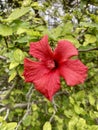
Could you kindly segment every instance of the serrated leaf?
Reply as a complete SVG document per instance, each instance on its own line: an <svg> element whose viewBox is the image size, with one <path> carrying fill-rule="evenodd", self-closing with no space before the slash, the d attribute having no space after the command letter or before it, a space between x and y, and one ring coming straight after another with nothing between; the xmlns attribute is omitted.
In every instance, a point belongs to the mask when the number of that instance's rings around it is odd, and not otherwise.
<svg viewBox="0 0 98 130"><path fill-rule="evenodd" d="M19 28L17 31L18 36L19 35L27 31L26 30L25 28Z"/></svg>
<svg viewBox="0 0 98 130"><path fill-rule="evenodd" d="M35 104L32 105L32 110L35 111L38 109L37 105Z"/></svg>
<svg viewBox="0 0 98 130"><path fill-rule="evenodd" d="M74 105L75 103L74 99L70 96L69 98L70 102L70 103Z"/></svg>
<svg viewBox="0 0 98 130"><path fill-rule="evenodd" d="M17 74L16 70L15 69L10 72L10 76L8 80L8 82L12 81L15 77Z"/></svg>
<svg viewBox="0 0 98 130"><path fill-rule="evenodd" d="M78 49L80 46L80 44L78 40L72 36L71 35L67 35L66 34L65 39L71 41Z"/></svg>
<svg viewBox="0 0 98 130"><path fill-rule="evenodd" d="M98 125L92 125L91 127L91 124L88 128L90 129L88 130L98 130Z"/></svg>
<svg viewBox="0 0 98 130"><path fill-rule="evenodd" d="M89 97L88 95L89 101L91 105L95 105L95 99L90 93Z"/></svg>
<svg viewBox="0 0 98 130"><path fill-rule="evenodd" d="M22 43L22 44L30 42L29 41L30 37L28 36L24 36L19 38L14 42Z"/></svg>
<svg viewBox="0 0 98 130"><path fill-rule="evenodd" d="M71 118L74 114L75 113L71 110L64 110L64 115L69 118Z"/></svg>
<svg viewBox="0 0 98 130"><path fill-rule="evenodd" d="M23 125L25 126L29 126L31 123L31 116L27 116L23 121Z"/></svg>
<svg viewBox="0 0 98 130"><path fill-rule="evenodd" d="M17 49L15 50L13 56L14 54L14 60L19 63L22 63L25 56L23 52L21 51L23 50Z"/></svg>
<svg viewBox="0 0 98 130"><path fill-rule="evenodd" d="M63 119L55 115L55 120L60 124L64 123L63 122Z"/></svg>
<svg viewBox="0 0 98 130"><path fill-rule="evenodd" d="M20 64L17 62L12 61L10 64L9 69L12 69L18 66Z"/></svg>
<svg viewBox="0 0 98 130"><path fill-rule="evenodd" d="M94 119L98 117L98 112L96 111L90 111L89 114L92 119Z"/></svg>
<svg viewBox="0 0 98 130"><path fill-rule="evenodd" d="M98 29L98 24L94 23L87 22L89 23L85 22L80 22L80 25L84 27L94 28Z"/></svg>
<svg viewBox="0 0 98 130"><path fill-rule="evenodd" d="M73 26L71 22L67 22L63 27L62 29L62 33L65 34L71 34L73 29Z"/></svg>
<svg viewBox="0 0 98 130"><path fill-rule="evenodd" d="M51 123L47 121L47 123L46 121L43 127L43 130L52 130L52 128Z"/></svg>
<svg viewBox="0 0 98 130"><path fill-rule="evenodd" d="M0 35L5 36L13 35L12 34L12 28L6 25L0 24Z"/></svg>
<svg viewBox="0 0 98 130"><path fill-rule="evenodd" d="M95 36L90 34L86 34L85 37L85 43L84 41L83 46L85 46L89 44L90 43L95 43L97 39L96 38Z"/></svg>
<svg viewBox="0 0 98 130"><path fill-rule="evenodd" d="M74 105L74 111L78 114L80 114L85 115L86 113L84 109L77 105Z"/></svg>
<svg viewBox="0 0 98 130"><path fill-rule="evenodd" d="M7 128L6 124L2 124L0 127L0 130L7 130Z"/></svg>
<svg viewBox="0 0 98 130"><path fill-rule="evenodd" d="M79 92L75 94L75 99L79 101L83 99L85 96L85 91L82 90L80 91Z"/></svg>
<svg viewBox="0 0 98 130"><path fill-rule="evenodd" d="M87 127L86 120L82 119L84 118L79 118L77 125L76 123L77 130L87 130Z"/></svg>
<svg viewBox="0 0 98 130"><path fill-rule="evenodd" d="M75 130L75 127L78 121L78 118L76 117L74 117L69 121L68 126L68 130Z"/></svg>
<svg viewBox="0 0 98 130"><path fill-rule="evenodd" d="M15 122L11 122L13 123L8 123L7 126L7 130L14 130L17 125L17 123Z"/></svg>
<svg viewBox="0 0 98 130"><path fill-rule="evenodd" d="M29 12L30 8L30 7L20 7L22 8L18 8L14 10L6 20L7 21L12 21L17 19L24 15L28 12Z"/></svg>

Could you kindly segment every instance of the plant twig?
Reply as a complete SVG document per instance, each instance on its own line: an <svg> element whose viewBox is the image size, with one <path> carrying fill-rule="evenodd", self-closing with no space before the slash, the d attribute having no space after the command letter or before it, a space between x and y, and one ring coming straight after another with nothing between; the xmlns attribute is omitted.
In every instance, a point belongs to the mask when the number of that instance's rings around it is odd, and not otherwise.
<svg viewBox="0 0 98 130"><path fill-rule="evenodd" d="M16 103L12 109L21 108L26 108L28 104L29 103L18 103L17 105Z"/></svg>
<svg viewBox="0 0 98 130"><path fill-rule="evenodd" d="M60 91L55 94L55 96L60 95L64 95L69 96L71 94L69 92L65 90L66 91Z"/></svg>
<svg viewBox="0 0 98 130"><path fill-rule="evenodd" d="M8 41L7 43L8 38L6 37L4 37L4 39L7 49L8 47Z"/></svg>
<svg viewBox="0 0 98 130"><path fill-rule="evenodd" d="M9 115L10 109L8 108L6 112L6 114L4 118L5 121L7 119Z"/></svg>
<svg viewBox="0 0 98 130"><path fill-rule="evenodd" d="M82 50L77 50L80 52L87 52L91 51L98 50L98 47L94 48L93 48Z"/></svg>
<svg viewBox="0 0 98 130"><path fill-rule="evenodd" d="M0 59L2 60L6 60L6 57L0 55Z"/></svg>
<svg viewBox="0 0 98 130"><path fill-rule="evenodd" d="M31 100L33 91L33 88L32 85L28 92L26 96L28 97L27 100L28 100L26 113L24 115L20 121L19 122L16 128L14 129L17 130L18 130L19 127L23 121L23 119L24 121L26 117L27 117L31 110L31 102L30 104ZM26 105L26 104L25 103L25 105Z"/></svg>
<svg viewBox="0 0 98 130"><path fill-rule="evenodd" d="M2 99L2 100L7 99L10 95L10 94L14 88L16 86L13 84L9 91L7 93Z"/></svg>
<svg viewBox="0 0 98 130"><path fill-rule="evenodd" d="M54 108L54 111L49 121L51 123L53 120L57 111L57 103L56 105L55 101L53 97L52 103Z"/></svg>
<svg viewBox="0 0 98 130"><path fill-rule="evenodd" d="M4 107L0 109L0 113L6 110L6 107Z"/></svg>

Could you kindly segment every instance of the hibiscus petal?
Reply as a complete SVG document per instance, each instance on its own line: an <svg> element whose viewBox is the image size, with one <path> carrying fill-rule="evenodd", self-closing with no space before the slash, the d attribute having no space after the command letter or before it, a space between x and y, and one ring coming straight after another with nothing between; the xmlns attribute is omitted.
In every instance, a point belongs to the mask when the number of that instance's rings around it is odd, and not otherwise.
<svg viewBox="0 0 98 130"><path fill-rule="evenodd" d="M42 60L51 59L53 57L53 53L48 43L48 37L46 34L40 41L36 42L31 42L30 47L30 52L29 53L34 57L40 59L38 60Z"/></svg>
<svg viewBox="0 0 98 130"><path fill-rule="evenodd" d="M49 73L44 75L43 77L38 80L34 81L35 87L38 91L44 95L45 97L51 101L53 96L60 88L60 83L59 74L57 70L56 71L52 71Z"/></svg>
<svg viewBox="0 0 98 130"><path fill-rule="evenodd" d="M49 72L50 70L46 68L44 64L41 62L36 62L29 60L31 59L25 58L24 61L24 71L23 75L25 79L26 82L32 82L33 84L34 80L37 80L45 74Z"/></svg>
<svg viewBox="0 0 98 130"><path fill-rule="evenodd" d="M87 70L88 70L86 66L79 60L70 60L66 61L64 64L63 62L60 68L60 74L63 78L64 76L64 78L69 86L73 86L78 84L83 83L87 76Z"/></svg>
<svg viewBox="0 0 98 130"><path fill-rule="evenodd" d="M62 62L62 61L66 61L68 59L73 56L78 55L78 51L77 50L71 42L66 40L60 40L58 43L58 44L55 50L54 51L54 56L56 60Z"/></svg>

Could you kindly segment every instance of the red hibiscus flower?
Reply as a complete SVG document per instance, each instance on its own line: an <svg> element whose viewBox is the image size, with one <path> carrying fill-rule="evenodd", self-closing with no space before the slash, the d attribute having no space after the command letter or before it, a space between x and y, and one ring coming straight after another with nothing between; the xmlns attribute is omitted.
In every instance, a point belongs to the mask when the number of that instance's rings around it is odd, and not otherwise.
<svg viewBox="0 0 98 130"><path fill-rule="evenodd" d="M72 44L72 43L66 40L60 40L58 43L57 47L56 47L53 52L48 43L48 37L46 34L40 41L36 42L32 42L30 45L30 50L29 54L38 59L38 61L33 61L27 58L24 59L24 73L23 73L26 82L30 82L33 83L36 89L51 101L53 96L60 88L60 76L62 76L65 80L67 84L67 85L72 86L82 83L83 83L87 76L87 67L79 60L78 59L76 60L71 59L72 56L74 56L78 55L78 51L77 50Z"/></svg>

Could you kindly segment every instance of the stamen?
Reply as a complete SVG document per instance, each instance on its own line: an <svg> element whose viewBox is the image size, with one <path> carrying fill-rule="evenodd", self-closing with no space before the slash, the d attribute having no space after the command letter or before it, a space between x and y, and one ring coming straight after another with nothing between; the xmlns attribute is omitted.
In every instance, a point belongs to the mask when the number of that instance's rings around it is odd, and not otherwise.
<svg viewBox="0 0 98 130"><path fill-rule="evenodd" d="M53 60L49 60L48 62L47 60L47 67L50 69L54 69L58 67L58 65L57 61Z"/></svg>

